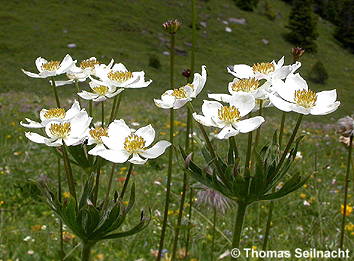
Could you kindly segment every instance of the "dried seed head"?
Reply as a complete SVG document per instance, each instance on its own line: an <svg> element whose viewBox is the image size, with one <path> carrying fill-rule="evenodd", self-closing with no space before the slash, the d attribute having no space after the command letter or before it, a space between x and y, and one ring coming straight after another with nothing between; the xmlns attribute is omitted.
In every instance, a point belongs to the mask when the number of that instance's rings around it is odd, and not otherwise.
<svg viewBox="0 0 354 261"><path fill-rule="evenodd" d="M294 62L299 61L303 54L304 54L305 50L303 48L299 47L295 47L294 49L293 47L291 52L293 57Z"/></svg>
<svg viewBox="0 0 354 261"><path fill-rule="evenodd" d="M346 116L346 117L339 119L337 123L337 133L345 137L347 137L354 136L354 120L352 117Z"/></svg>
<svg viewBox="0 0 354 261"><path fill-rule="evenodd" d="M182 75L187 78L189 78L191 75L191 70L189 69L185 69L184 71L183 69Z"/></svg>
<svg viewBox="0 0 354 261"><path fill-rule="evenodd" d="M202 205L206 205L210 207L214 208L223 213L225 213L227 209L229 209L232 202L218 191L212 189L205 186L202 186L202 190L198 191L197 196L197 204Z"/></svg>
<svg viewBox="0 0 354 261"><path fill-rule="evenodd" d="M167 21L164 23L162 25L165 31L169 33L170 34L174 34L178 31L181 26L181 22L180 22L176 19Z"/></svg>

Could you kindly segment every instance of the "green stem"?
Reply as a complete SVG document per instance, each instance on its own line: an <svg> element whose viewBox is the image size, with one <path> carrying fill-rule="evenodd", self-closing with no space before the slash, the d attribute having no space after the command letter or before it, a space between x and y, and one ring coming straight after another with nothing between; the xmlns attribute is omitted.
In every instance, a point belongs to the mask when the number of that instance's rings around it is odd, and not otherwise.
<svg viewBox="0 0 354 261"><path fill-rule="evenodd" d="M170 141L171 145L169 149L169 156L167 176L166 195L164 213L163 221L160 239L159 245L159 249L157 259L157 261L160 261L162 257L162 252L164 244L166 230L168 217L168 214L170 199L171 182L172 176L172 170L173 166L172 165L173 161L174 139L173 140L174 134L174 111L172 107L170 110ZM170 48L170 88L174 90L174 74L175 52L175 34L170 34L171 43Z"/></svg>
<svg viewBox="0 0 354 261"><path fill-rule="evenodd" d="M113 119L118 119L117 118L121 102L123 96L123 92L122 91L119 95L115 110L114 114L114 118L111 120L113 121Z"/></svg>
<svg viewBox="0 0 354 261"><path fill-rule="evenodd" d="M192 40L191 57L191 75L195 74L194 73L195 61L195 57L196 39L196 0L192 0L191 2L192 18Z"/></svg>
<svg viewBox="0 0 354 261"><path fill-rule="evenodd" d="M76 195L75 184L74 179L70 162L67 151L67 147L64 142L62 148L63 152L64 164L66 170L67 178L69 189L70 194L74 197L75 200L77 200Z"/></svg>
<svg viewBox="0 0 354 261"><path fill-rule="evenodd" d="M269 209L267 219L266 228L265 232L264 237L262 248L262 250L266 250L269 237L271 225L272 216L274 207L274 201L271 201L269 204Z"/></svg>
<svg viewBox="0 0 354 261"><path fill-rule="evenodd" d="M93 101L91 100L89 100L89 116L93 117Z"/></svg>
<svg viewBox="0 0 354 261"><path fill-rule="evenodd" d="M53 90L55 96L56 102L58 108L61 108L59 97L57 91L54 77L51 77L52 84Z"/></svg>
<svg viewBox="0 0 354 261"><path fill-rule="evenodd" d="M256 150L256 146L257 147L259 143L261 130L261 126L259 126L256 131L256 134L254 146L254 150ZM260 100L259 109L259 114L257 115L262 116L263 112L263 100Z"/></svg>
<svg viewBox="0 0 354 261"><path fill-rule="evenodd" d="M61 162L60 158L58 156L57 163L57 169L58 187L58 200L61 204L62 200L62 194L61 175L61 166L60 162ZM63 224L61 219L59 219L59 228L60 246L60 260L62 261L65 255L64 249L63 232Z"/></svg>
<svg viewBox="0 0 354 261"><path fill-rule="evenodd" d="M110 116L109 120L109 124L110 123L113 121L115 109L117 104L118 97L121 95L119 94L115 96L113 102Z"/></svg>
<svg viewBox="0 0 354 261"><path fill-rule="evenodd" d="M124 196L125 193L130 179L133 169L133 166L135 166L131 163L130 163L128 171L123 187L120 195L120 199L123 200Z"/></svg>
<svg viewBox="0 0 354 261"><path fill-rule="evenodd" d="M250 174L250 164L252 148L252 133L253 135L252 131L248 133L248 141L246 157L245 162L245 177L249 178Z"/></svg>
<svg viewBox="0 0 354 261"><path fill-rule="evenodd" d="M299 114L297 121L292 134L283 153L281 158L278 164L276 171L277 172L279 171L283 163L286 158L289 151L295 138L299 128L301 124L301 122L303 118L303 114Z"/></svg>
<svg viewBox="0 0 354 261"><path fill-rule="evenodd" d="M109 179L108 187L106 193L104 202L103 209L106 209L107 205L108 207L109 200L109 196L112 185L113 176L115 169L115 163L112 163L112 167Z"/></svg>
<svg viewBox="0 0 354 261"><path fill-rule="evenodd" d="M349 177L351 161L352 154L353 136L354 135L350 136L350 140L349 145L348 152L347 169L345 179L345 183L344 200L343 207L344 205L343 214L341 227L340 242L339 248L342 249L343 249L344 240L345 226L346 216L347 212L348 194Z"/></svg>
<svg viewBox="0 0 354 261"><path fill-rule="evenodd" d="M214 248L215 244L216 228L217 211L217 210L215 206L213 208L213 223L212 234L211 251L211 260L214 260Z"/></svg>
<svg viewBox="0 0 354 261"><path fill-rule="evenodd" d="M92 244L87 242L83 242L83 246L82 250L81 261L90 261L91 253L91 249L93 245Z"/></svg>
<svg viewBox="0 0 354 261"><path fill-rule="evenodd" d="M75 81L75 85L78 93L80 92L79 83L76 79ZM81 109L82 107L81 98L82 97L78 96L78 100L80 107Z"/></svg>
<svg viewBox="0 0 354 261"><path fill-rule="evenodd" d="M183 185L181 198L180 203L178 216L177 223L175 230L175 235L173 243L172 260L171 258L172 261L176 259L177 246L178 242L179 235L183 213L185 200L186 195L186 191L188 183L188 178L187 173L188 172L184 171L183 180Z"/></svg>
<svg viewBox="0 0 354 261"><path fill-rule="evenodd" d="M102 101L101 104L101 118L102 124L101 124L103 128L104 126L104 101Z"/></svg>
<svg viewBox="0 0 354 261"><path fill-rule="evenodd" d="M188 185L188 175L186 171L184 171L183 177L182 194L181 196L179 209L176 227L175 228L175 235L173 243L172 258L174 261L176 257L177 247L179 236L182 218L183 214L186 195L186 193ZM186 129L185 146L185 150L188 154L189 149L190 137L190 126L192 117L191 113L190 108L187 108L187 124Z"/></svg>
<svg viewBox="0 0 354 261"><path fill-rule="evenodd" d="M190 188L189 199L189 203L188 220L187 236L186 239L185 256L186 258L189 254L188 255L189 250L190 237L191 231L192 217L193 199L194 193L193 188Z"/></svg>
<svg viewBox="0 0 354 261"><path fill-rule="evenodd" d="M99 157L97 157L97 162L96 175L94 191L93 202L94 205L96 206L98 196L99 186L100 178L101 162L101 158Z"/></svg>
<svg viewBox="0 0 354 261"><path fill-rule="evenodd" d="M281 122L280 126L279 137L279 146L281 149L283 135L284 133L284 128L286 117L286 112L283 111L282 114Z"/></svg>
<svg viewBox="0 0 354 261"><path fill-rule="evenodd" d="M166 196L163 221L161 235L160 239L159 248L157 259L157 261L160 261L162 256L162 252L164 244L166 228L167 226L168 214L170 199L171 187L172 171L173 165L172 167L173 153L173 145L174 119L174 110L170 108L170 143L172 144L169 149L168 174L167 172Z"/></svg>
<svg viewBox="0 0 354 261"><path fill-rule="evenodd" d="M234 227L233 237L232 242L232 248L236 248L239 249L241 236L244 219L247 207L247 203L243 202L238 202L238 208L235 222ZM233 260L233 257L231 257L231 260Z"/></svg>

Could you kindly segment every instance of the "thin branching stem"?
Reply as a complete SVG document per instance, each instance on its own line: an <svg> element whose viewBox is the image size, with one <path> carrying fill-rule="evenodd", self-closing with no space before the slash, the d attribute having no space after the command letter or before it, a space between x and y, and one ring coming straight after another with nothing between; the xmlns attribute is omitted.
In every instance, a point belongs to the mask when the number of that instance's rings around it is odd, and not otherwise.
<svg viewBox="0 0 354 261"><path fill-rule="evenodd" d="M124 196L128 186L131 175L133 170L133 166L135 166L131 163L130 163L128 171L123 187L120 195L120 199L123 200Z"/></svg>
<svg viewBox="0 0 354 261"><path fill-rule="evenodd" d="M77 200L76 194L75 183L71 166L70 161L67 150L67 147L64 142L62 148L63 153L64 163L64 164L67 176L67 178L69 189L70 194L74 197L75 200Z"/></svg>
<svg viewBox="0 0 354 261"><path fill-rule="evenodd" d="M110 189L111 191L113 177L116 165L115 163L112 163L112 167L111 172L109 178L108 184L108 188L107 188L104 202L103 209L107 209L106 208L108 205L109 201Z"/></svg>
<svg viewBox="0 0 354 261"><path fill-rule="evenodd" d="M54 77L51 77L52 86L56 102L57 107L60 108L61 108L61 106L59 98L56 87L56 85Z"/></svg>

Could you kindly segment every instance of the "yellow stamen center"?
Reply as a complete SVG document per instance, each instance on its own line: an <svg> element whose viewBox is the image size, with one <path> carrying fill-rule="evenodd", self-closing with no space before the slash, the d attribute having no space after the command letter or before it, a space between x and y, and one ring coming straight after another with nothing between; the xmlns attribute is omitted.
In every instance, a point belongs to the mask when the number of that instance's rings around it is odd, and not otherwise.
<svg viewBox="0 0 354 261"><path fill-rule="evenodd" d="M52 108L54 109L50 109L46 112L45 112L44 116L46 119L57 118L64 119L66 114L65 110L62 108Z"/></svg>
<svg viewBox="0 0 354 261"><path fill-rule="evenodd" d="M124 144L124 148L127 152L131 153L135 153L145 150L145 139L135 134L130 134L129 136L125 138Z"/></svg>
<svg viewBox="0 0 354 261"><path fill-rule="evenodd" d="M258 72L264 74L268 74L275 71L275 66L271 63L257 63L252 66L254 72Z"/></svg>
<svg viewBox="0 0 354 261"><path fill-rule="evenodd" d="M185 85L187 86L194 90L194 88L195 88L193 84L189 83Z"/></svg>
<svg viewBox="0 0 354 261"><path fill-rule="evenodd" d="M104 136L108 136L108 130L106 128L100 127L96 127L95 129L91 129L89 132L90 136L98 143L102 143L102 141L101 137Z"/></svg>
<svg viewBox="0 0 354 261"><path fill-rule="evenodd" d="M50 131L52 135L59 138L63 138L67 137L71 130L71 124L69 123L60 123L58 124L54 123L56 124L51 124L49 131Z"/></svg>
<svg viewBox="0 0 354 261"><path fill-rule="evenodd" d="M41 66L43 70L48 71L53 71L57 70L60 66L60 61L50 61L46 63L45 63Z"/></svg>
<svg viewBox="0 0 354 261"><path fill-rule="evenodd" d="M310 108L314 106L317 100L317 95L314 91L310 90L297 90L299 91L295 91L295 99L294 99L297 104L305 108Z"/></svg>
<svg viewBox="0 0 354 261"><path fill-rule="evenodd" d="M106 94L108 92L109 88L107 86L101 85L100 86L94 87L92 88L95 93L102 96Z"/></svg>
<svg viewBox="0 0 354 261"><path fill-rule="evenodd" d="M249 92L255 90L259 87L259 81L254 78L249 78L251 79L241 79L234 83L233 84L231 87L233 91L238 92L238 91Z"/></svg>
<svg viewBox="0 0 354 261"><path fill-rule="evenodd" d="M187 98L187 94L183 87L177 89L173 89L173 91L171 95L177 98L178 99Z"/></svg>
<svg viewBox="0 0 354 261"><path fill-rule="evenodd" d="M234 106L224 106L218 110L218 115L219 119L225 122L230 123L234 123L238 121L241 118L239 110Z"/></svg>
<svg viewBox="0 0 354 261"><path fill-rule="evenodd" d="M132 72L125 72L119 71L113 72L115 71L110 71L108 74L108 78L113 81L115 81L121 83L126 81L132 78L133 76Z"/></svg>
<svg viewBox="0 0 354 261"><path fill-rule="evenodd" d="M96 60L92 60L86 59L88 60L84 60L80 62L80 67L81 69L85 69L90 68L88 69L93 69L95 65L99 65L100 63L100 62Z"/></svg>

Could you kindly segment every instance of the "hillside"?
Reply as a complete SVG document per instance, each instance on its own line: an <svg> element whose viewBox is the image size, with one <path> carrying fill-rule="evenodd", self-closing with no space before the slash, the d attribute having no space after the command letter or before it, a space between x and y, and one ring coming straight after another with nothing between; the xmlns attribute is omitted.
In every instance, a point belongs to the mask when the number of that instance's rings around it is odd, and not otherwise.
<svg viewBox="0 0 354 261"><path fill-rule="evenodd" d="M126 65L133 70L144 70L155 83L145 92L150 96L157 96L165 87L168 75L168 59L163 53L166 49L166 38L161 29L161 23L170 18L179 18L183 23L183 29L177 37L177 45L181 55L177 57L177 72L189 66L189 58L184 55L189 55L190 31L190 5L188 0L177 1L173 0L159 1L154 0L108 1L100 2L93 0L77 1L41 0L33 1L6 1L0 11L0 68L2 76L0 83L0 92L17 91L27 93L50 93L44 80L31 80L21 73L20 68L35 70L34 59L40 55L49 59L58 59L69 53L79 60L94 56L106 63L112 57ZM198 1L199 22L204 22L207 26L199 26L197 53L197 65L206 64L209 72L207 91L224 91L227 83L232 78L226 73L225 66L237 63L252 63L280 58L284 54L287 62L291 61L289 51L292 46L283 39L282 34L287 30L283 27L287 22L287 17L290 10L289 6L280 1L272 1L272 7L277 16L276 21L270 21L264 14L262 1L255 12L251 13L241 11L234 4L232 0L210 1ZM343 107L333 117L351 113L354 94L351 90L353 85L354 56L340 47L332 35L334 28L330 23L320 19L319 24L318 54L307 54L303 60L302 75L306 78L312 65L319 59L324 63L330 78L325 85L310 84L312 88L317 90L337 88ZM160 70L148 66L150 56L157 56L162 65ZM231 18L246 18L246 25L229 22L226 26L223 22ZM225 32L225 26L231 27L232 32ZM75 44L76 48L68 48L68 44ZM268 40L270 44L263 44L262 39ZM179 76L178 80L181 84L185 80Z"/></svg>

